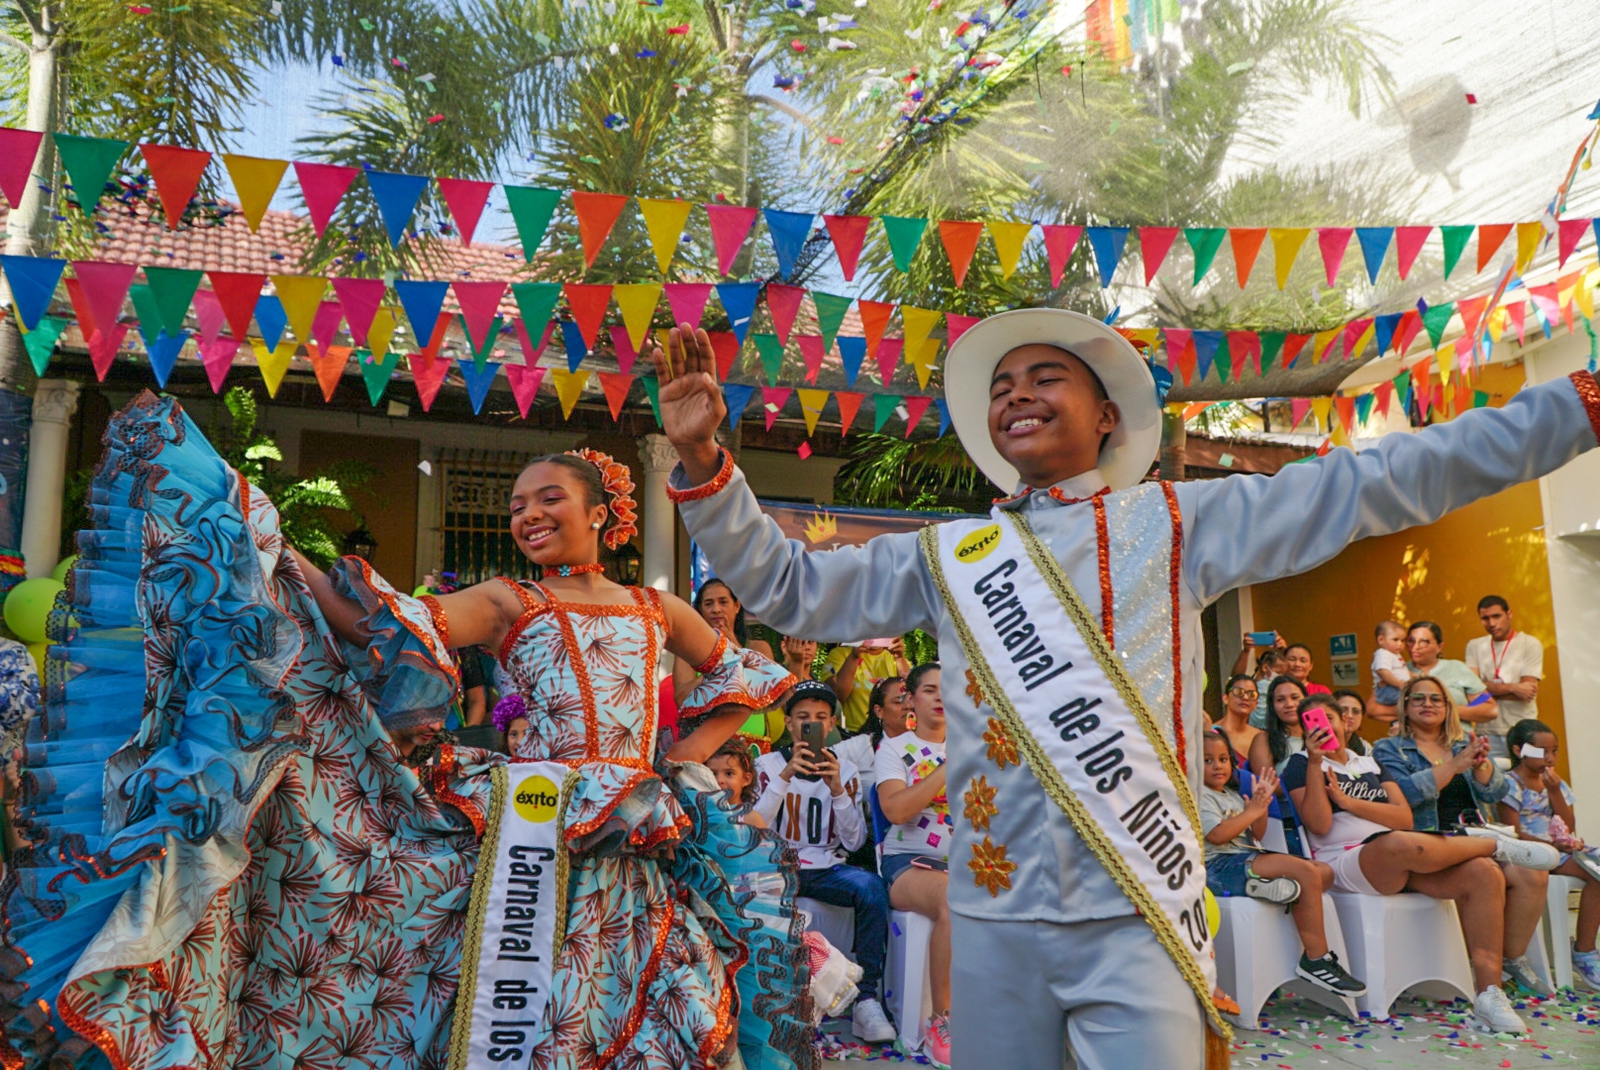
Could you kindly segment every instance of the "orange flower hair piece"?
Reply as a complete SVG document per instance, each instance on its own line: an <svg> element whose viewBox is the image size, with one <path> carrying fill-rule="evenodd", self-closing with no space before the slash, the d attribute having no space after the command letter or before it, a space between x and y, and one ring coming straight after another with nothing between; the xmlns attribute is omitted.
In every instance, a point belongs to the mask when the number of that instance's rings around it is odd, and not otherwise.
<svg viewBox="0 0 1600 1070"><path fill-rule="evenodd" d="M636 504L631 495L635 488L629 468L606 453L587 448L568 452L593 464L599 469L614 524L604 532L604 540L607 547L614 550L636 533Z"/></svg>

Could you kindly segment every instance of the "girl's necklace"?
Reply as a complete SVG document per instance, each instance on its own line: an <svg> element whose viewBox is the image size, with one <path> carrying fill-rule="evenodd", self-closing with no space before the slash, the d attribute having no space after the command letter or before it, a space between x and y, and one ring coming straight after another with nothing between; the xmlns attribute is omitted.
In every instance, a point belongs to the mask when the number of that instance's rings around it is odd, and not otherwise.
<svg viewBox="0 0 1600 1070"><path fill-rule="evenodd" d="M585 564L553 566L557 575L563 578L569 578L574 575L603 572L604 566L599 563L585 563Z"/></svg>

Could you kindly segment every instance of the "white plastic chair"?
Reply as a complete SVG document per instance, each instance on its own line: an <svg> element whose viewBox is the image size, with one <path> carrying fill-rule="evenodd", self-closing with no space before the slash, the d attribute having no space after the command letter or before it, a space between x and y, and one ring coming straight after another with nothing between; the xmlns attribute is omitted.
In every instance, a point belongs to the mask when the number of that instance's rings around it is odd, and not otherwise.
<svg viewBox="0 0 1600 1070"><path fill-rule="evenodd" d="M1303 949L1292 917L1282 907L1241 896L1217 897L1222 919L1215 941L1218 984L1240 1004L1239 1024L1248 1029L1257 1029L1262 1005L1280 988L1323 1005L1352 1020L1358 1019L1357 1006L1352 998L1335 994L1298 976L1296 970ZM1361 976L1350 963L1337 911L1329 896L1324 894L1324 928L1330 949L1353 974Z"/></svg>
<svg viewBox="0 0 1600 1070"><path fill-rule="evenodd" d="M853 909L829 904L806 897L797 897L795 907L805 915L807 931L818 931L835 947L854 963L854 944L855 922Z"/></svg>
<svg viewBox="0 0 1600 1070"><path fill-rule="evenodd" d="M1357 1008L1375 1018L1387 1018L1395 1000L1407 990L1423 998L1445 1000L1461 997L1470 1001L1474 994L1473 976L1454 901L1433 899L1415 892L1384 896L1333 891L1332 897L1350 956L1346 968L1368 984L1367 994L1356 999Z"/></svg>
<svg viewBox="0 0 1600 1070"><path fill-rule="evenodd" d="M931 980L928 952L933 926L933 920L914 912L890 910L889 939L884 981L886 1006L896 1023L903 1050L909 1054L919 1049L924 1039L926 1022L932 1012Z"/></svg>
<svg viewBox="0 0 1600 1070"><path fill-rule="evenodd" d="M1542 921L1542 925L1551 973L1556 988L1567 988L1574 985L1572 960L1573 941L1572 920L1569 898L1571 892L1581 890L1584 882L1581 878L1552 874L1548 885L1546 910Z"/></svg>
<svg viewBox="0 0 1600 1070"><path fill-rule="evenodd" d="M1553 962L1545 934L1545 923L1541 920L1530 940L1525 954L1536 977L1553 991L1558 987L1553 971ZM1508 980L1510 975L1502 974ZM1547 912L1548 910L1548 892L1547 894Z"/></svg>

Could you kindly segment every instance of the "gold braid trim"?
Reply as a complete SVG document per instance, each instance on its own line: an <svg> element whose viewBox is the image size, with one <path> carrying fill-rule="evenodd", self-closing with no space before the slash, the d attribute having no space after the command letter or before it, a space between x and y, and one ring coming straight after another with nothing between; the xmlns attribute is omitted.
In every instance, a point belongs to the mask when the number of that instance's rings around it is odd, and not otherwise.
<svg viewBox="0 0 1600 1070"><path fill-rule="evenodd" d="M1119 888L1140 913L1198 998L1213 1032L1231 1041L1231 1029L1212 1003L1212 991L1191 950L1183 942L1169 917L1142 881L1134 875L1099 824L1091 816L1042 749L1003 689L962 615L944 575L939 554L937 525L929 525L920 532L921 549L933 580L948 609L960 643L990 703L1016 743L1044 791L1061 810ZM1149 713L1118 661L1111 655L1098 628L1056 564L1021 517L1011 517L1030 554L1094 654L1100 666L1129 705L1150 741L1159 740ZM1162 743L1153 746L1171 776L1176 769L1167 747ZM1187 811L1195 808L1185 781L1174 775ZM1053 567L1047 569L1040 556Z"/></svg>

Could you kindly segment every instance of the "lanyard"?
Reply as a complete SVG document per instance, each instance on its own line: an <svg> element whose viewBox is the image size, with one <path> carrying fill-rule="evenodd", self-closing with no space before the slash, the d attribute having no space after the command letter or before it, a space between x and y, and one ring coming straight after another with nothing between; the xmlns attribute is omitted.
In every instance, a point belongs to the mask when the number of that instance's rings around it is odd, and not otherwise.
<svg viewBox="0 0 1600 1070"><path fill-rule="evenodd" d="M1495 641L1491 635L1490 644L1494 678L1501 683L1500 670L1501 661L1509 650L1510 644L1515 638L1516 634L1513 630L1508 636L1504 646L1497 655L1495 651Z"/></svg>

